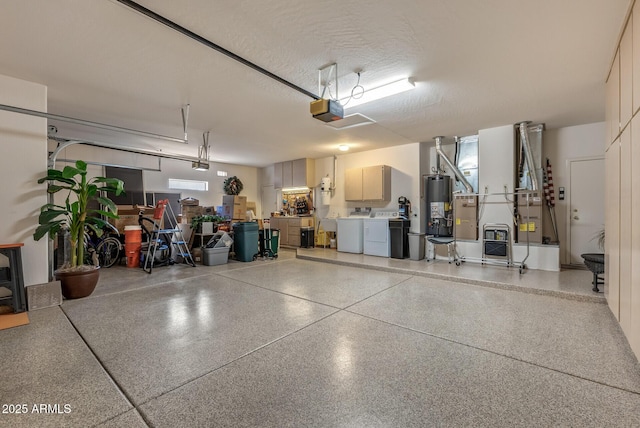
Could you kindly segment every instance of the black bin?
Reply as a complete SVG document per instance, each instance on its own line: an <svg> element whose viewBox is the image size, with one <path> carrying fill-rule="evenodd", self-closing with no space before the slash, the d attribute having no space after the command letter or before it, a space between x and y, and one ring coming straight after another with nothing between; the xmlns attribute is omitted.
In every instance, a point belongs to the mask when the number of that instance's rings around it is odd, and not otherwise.
<svg viewBox="0 0 640 428"><path fill-rule="evenodd" d="M301 230L301 248L313 248L314 246L314 228L312 227L302 227Z"/></svg>
<svg viewBox="0 0 640 428"><path fill-rule="evenodd" d="M411 223L409 219L395 218L389 220L391 253L391 258L402 259L409 257L409 246L408 235Z"/></svg>

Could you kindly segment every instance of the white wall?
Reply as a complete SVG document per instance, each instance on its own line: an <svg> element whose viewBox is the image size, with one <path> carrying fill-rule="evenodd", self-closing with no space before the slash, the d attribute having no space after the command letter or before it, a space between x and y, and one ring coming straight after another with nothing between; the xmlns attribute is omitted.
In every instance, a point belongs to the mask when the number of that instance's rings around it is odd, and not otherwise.
<svg viewBox="0 0 640 428"><path fill-rule="evenodd" d="M357 153L337 155L335 181L334 185L336 189L331 199L331 205L319 205L319 187L316 192L316 214L318 218L341 216L346 216L357 207L371 207L373 211L397 211L398 207L397 199L401 196L406 196L412 203L411 230L418 233L420 229L420 143L409 144ZM374 165L388 165L392 167L391 186L391 198L389 202L346 202L344 194L344 175L346 169ZM316 183L320 183L321 178L328 174L332 177L334 157L316 159Z"/></svg>
<svg viewBox="0 0 640 428"><path fill-rule="evenodd" d="M0 192L0 243L5 244L23 242L22 255L24 282L26 286L48 282L48 267L47 238L35 243L31 237L37 226L37 218L41 206L47 203L46 184L37 185L37 179L45 175L47 167L47 145L46 141L47 127L46 119L15 113L0 111L0 145L2 152L0 159L0 181L2 185ZM47 88L42 85L0 75L0 103L17 107L47 112ZM6 259L0 256L0 264L7 265Z"/></svg>
<svg viewBox="0 0 640 428"><path fill-rule="evenodd" d="M606 122L598 122L589 124L562 128L545 131L543 138L543 159L549 158L552 165L556 204L555 208L560 242L560 257L561 263L570 263L566 256L567 225L569 194L569 172L568 160L600 156L604 158L606 135ZM547 210L545 210L545 236L553 236ZM558 187L565 187L565 201L558 200ZM592 171L604 181L605 177L605 171ZM604 205L604 195L593 195L601 200Z"/></svg>
<svg viewBox="0 0 640 428"><path fill-rule="evenodd" d="M189 162L170 159L161 159L151 156L124 152L91 146L78 144L70 146L60 152L58 159L64 159L75 160L79 159L90 162L96 162L134 168L143 168L143 183L146 192L166 192L181 193L183 198L193 197L199 200L201 206L218 206L222 204L223 188L224 181L228 178L235 175L242 181L244 188L240 195L247 196L248 201L256 202L258 214L260 210L259 168L211 162L209 171L197 171L192 169ZM168 188L168 178L195 180L209 181L209 191L181 191ZM102 167L91 165L90 170L95 175L103 175ZM228 171L228 177L217 177L217 170Z"/></svg>
<svg viewBox="0 0 640 428"><path fill-rule="evenodd" d="M513 124L479 131L479 147L478 194L490 193L481 211L481 217L479 223L480 232L486 223L502 223L510 225L512 233L515 233L513 225L513 202L513 196L504 196L505 190L507 194L514 192L515 167L515 133ZM480 197L481 203L484 198Z"/></svg>
<svg viewBox="0 0 640 428"><path fill-rule="evenodd" d="M182 191L182 197L193 197L199 199L201 206L218 206L222 204L222 196L225 194L223 188L224 181L230 176L237 176L243 184L243 189L240 195L246 196L248 201L256 202L258 214L260 210L260 198L259 169L254 167L225 164L211 162L209 171L197 171L192 169L190 164L186 162L168 159L162 159L162 171L143 171L143 177L145 190L151 192L178 192L168 188L168 179L173 178L195 180L205 180L209 182L209 191L205 192L193 191ZM228 171L228 177L218 177L217 170Z"/></svg>

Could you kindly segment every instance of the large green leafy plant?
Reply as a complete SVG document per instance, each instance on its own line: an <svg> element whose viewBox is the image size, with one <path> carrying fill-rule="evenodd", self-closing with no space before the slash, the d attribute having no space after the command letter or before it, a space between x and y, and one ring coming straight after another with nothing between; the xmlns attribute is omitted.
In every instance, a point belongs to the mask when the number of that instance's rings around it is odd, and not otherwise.
<svg viewBox="0 0 640 428"><path fill-rule="evenodd" d="M42 207L39 217L39 224L33 236L36 241L48 234L53 239L58 231L64 227L68 228L70 236L71 259L68 267L75 268L83 264L84 256L84 233L87 228L92 230L100 237L105 228L114 228L108 222L108 218L117 219L117 208L114 202L106 196L110 192L119 195L124 192L124 184L120 179L100 177L87 178L87 164L82 161L76 161L75 166L65 166L63 170L49 169L46 176L39 179L38 183L48 182L47 193L52 194L62 191L68 191L64 206L47 203ZM97 201L102 208L89 208L92 201Z"/></svg>

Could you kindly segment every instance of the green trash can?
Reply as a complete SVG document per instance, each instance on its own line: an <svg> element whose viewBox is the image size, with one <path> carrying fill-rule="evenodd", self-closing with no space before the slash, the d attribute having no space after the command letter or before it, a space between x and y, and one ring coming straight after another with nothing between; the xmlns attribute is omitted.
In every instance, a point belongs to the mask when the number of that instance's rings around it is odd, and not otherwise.
<svg viewBox="0 0 640 428"><path fill-rule="evenodd" d="M235 250L235 252L237 261L249 262L254 260L254 256L258 256L259 231L258 222L240 222L233 225Z"/></svg>
<svg viewBox="0 0 640 428"><path fill-rule="evenodd" d="M278 251L279 238L279 234L280 230L278 229L271 229L271 238L270 243L271 247L270 248L273 254L276 255Z"/></svg>

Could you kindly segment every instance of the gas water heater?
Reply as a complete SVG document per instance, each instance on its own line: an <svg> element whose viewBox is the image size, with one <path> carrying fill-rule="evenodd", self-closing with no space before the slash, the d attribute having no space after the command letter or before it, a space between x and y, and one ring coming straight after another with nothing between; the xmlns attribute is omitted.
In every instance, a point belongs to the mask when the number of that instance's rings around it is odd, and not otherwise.
<svg viewBox="0 0 640 428"><path fill-rule="evenodd" d="M331 193L331 180L329 176L326 176L321 179L321 201L322 205L330 205Z"/></svg>
<svg viewBox="0 0 640 428"><path fill-rule="evenodd" d="M424 177L424 183L427 218L427 235L431 235L439 237L447 237L452 236L452 224L451 185L451 179L449 176L437 174L439 175L429 175Z"/></svg>

